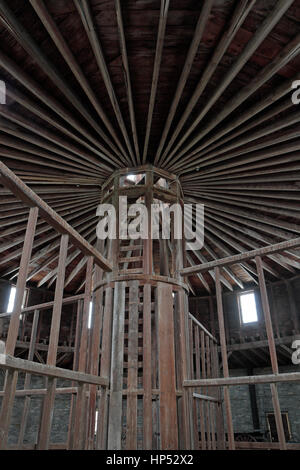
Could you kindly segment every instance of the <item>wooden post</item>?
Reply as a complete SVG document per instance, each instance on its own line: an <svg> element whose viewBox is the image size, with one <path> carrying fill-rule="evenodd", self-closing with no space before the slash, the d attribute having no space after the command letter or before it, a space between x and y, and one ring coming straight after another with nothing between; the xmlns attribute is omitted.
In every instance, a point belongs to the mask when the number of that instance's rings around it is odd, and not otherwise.
<svg viewBox="0 0 300 470"><path fill-rule="evenodd" d="M25 430L26 428L31 398L30 396L26 396L24 400L24 405L21 422L18 443L18 448L21 449L23 444ZM35 309L34 313L32 327L30 343L28 355L28 361L32 361L34 357L34 353L36 341L38 323L39 319L39 311ZM30 387L31 375L29 374L25 374L24 388L25 390Z"/></svg>
<svg viewBox="0 0 300 470"><path fill-rule="evenodd" d="M152 450L152 376L151 372L152 368L151 339L152 334L151 329L152 328L151 321L151 285L147 283L144 287L143 306L143 386L144 390L143 411L144 418L143 421L143 448L146 450Z"/></svg>
<svg viewBox="0 0 300 470"><path fill-rule="evenodd" d="M175 362L174 329L173 298L172 295L172 286L158 282L158 299L157 303L158 313L158 338L159 372L160 406L160 423L161 445L162 450L178 449L177 405L176 400Z"/></svg>
<svg viewBox="0 0 300 470"><path fill-rule="evenodd" d="M229 373L227 353L226 339L224 321L223 307L222 296L222 287L220 281L220 268L217 266L215 270L216 298L217 298L217 308L219 327L221 350L224 377L229 377ZM235 450L234 433L233 428L231 407L229 389L226 385L223 390L224 392L224 398L226 413L227 423L228 441L230 450Z"/></svg>
<svg viewBox="0 0 300 470"><path fill-rule="evenodd" d="M83 308L83 315L81 336L79 354L79 361L78 370L81 372L88 372L87 368L88 352L89 315L91 298L93 263L93 257L89 257L87 262L85 290ZM84 435L85 419L84 421L86 402L84 392L87 388L82 387L78 392L76 401L74 429L74 449L83 449L85 445Z"/></svg>
<svg viewBox="0 0 300 470"><path fill-rule="evenodd" d="M137 388L138 368L138 320L139 286L138 281L131 281L129 284L129 310L128 333L128 366L127 389L127 394L126 435L126 450L133 450L137 448L137 396L135 392Z"/></svg>
<svg viewBox="0 0 300 470"><path fill-rule="evenodd" d="M216 397L218 400L216 411L216 421L217 443L217 450L225 450L224 422L222 407L222 396L220 387L219 386L216 393ZM213 371L213 376L217 378L220 376L219 359L218 352L218 348L217 344L214 344L213 351L213 358L214 356L213 362L214 366Z"/></svg>
<svg viewBox="0 0 300 470"><path fill-rule="evenodd" d="M100 349L101 332L103 337L109 333L102 328L103 322L104 310L103 306L104 288L102 287L97 290L93 298L93 312L92 331L90 345L90 359L89 370L92 375L99 375ZM88 414L89 418L88 437L88 443L87 447L90 451L97 447L97 435L95 440L96 413L97 403L97 395L98 387L94 386L90 386L89 403L89 410ZM95 285L102 280L104 272L99 266L95 266ZM102 253L104 253L104 240L98 240L96 245L98 250ZM97 425L97 432L101 426L98 426L99 419ZM100 420L99 413L99 408L98 411L98 417Z"/></svg>
<svg viewBox="0 0 300 470"><path fill-rule="evenodd" d="M74 347L73 366L73 370L78 370L79 356L79 349L80 343L79 345L81 327L82 321L82 300L77 301L77 310L76 327L75 342ZM72 394L70 407L69 424L68 430L67 449L69 450L73 448L74 436L74 426L75 412L76 398L74 394ZM71 385L74 386L74 382L72 382Z"/></svg>
<svg viewBox="0 0 300 470"><path fill-rule="evenodd" d="M121 450L122 421L122 401L123 379L123 366L124 344L124 328L125 306L125 282L116 282L114 292L113 326L112 337L111 377L110 400L109 415L108 438L108 450Z"/></svg>
<svg viewBox="0 0 300 470"><path fill-rule="evenodd" d="M113 290L110 286L105 289L105 301L103 317L102 353L101 354L100 370L101 376L108 378L110 377L111 365L112 331L113 303ZM106 449L107 443L108 396L107 394L107 390L102 389L99 401L98 418L99 416L98 424L99 422L97 437L96 449Z"/></svg>
<svg viewBox="0 0 300 470"><path fill-rule="evenodd" d="M52 317L47 361L47 365L54 366L56 365L57 350L59 337L62 304L65 276L65 269L69 237L68 235L62 235L61 239L57 277ZM47 394L44 400L37 448L40 450L47 450L49 447L51 428L55 395L56 379L48 379Z"/></svg>
<svg viewBox="0 0 300 470"><path fill-rule="evenodd" d="M256 264L260 290L262 305L265 321L272 367L273 374L278 374L279 372L276 348L273 330L268 298L264 274L263 268L262 261L260 256L256 256L255 259ZM277 388L276 384L271 384L271 391L274 410L276 424L279 441L281 450L286 450L286 442L282 418L279 401Z"/></svg>
<svg viewBox="0 0 300 470"><path fill-rule="evenodd" d="M38 208L35 207L30 209L26 232L24 242L20 264L20 268L16 288L16 292L14 308L11 316L7 340L6 343L6 354L14 355L15 347L18 335L22 305L28 272L29 265L31 257L33 243L38 215Z"/></svg>
<svg viewBox="0 0 300 470"><path fill-rule="evenodd" d="M146 171L146 182L145 201L145 205L147 209L148 219L148 237L143 242L144 249L143 252L143 260L144 270L143 270L145 274L152 274L153 268L153 243L152 238L151 215L151 206L153 202L153 171Z"/></svg>
<svg viewBox="0 0 300 470"><path fill-rule="evenodd" d="M180 351L181 379L183 383L190 376L191 372L189 357L190 351L189 353L190 346L188 342L188 307L187 296L183 289L181 288L177 294L177 304L176 313L179 317L179 333ZM183 406L182 415L184 448L188 449L192 448L192 436L193 432L192 423L192 413L189 393L183 388L181 382L180 387L183 393Z"/></svg>

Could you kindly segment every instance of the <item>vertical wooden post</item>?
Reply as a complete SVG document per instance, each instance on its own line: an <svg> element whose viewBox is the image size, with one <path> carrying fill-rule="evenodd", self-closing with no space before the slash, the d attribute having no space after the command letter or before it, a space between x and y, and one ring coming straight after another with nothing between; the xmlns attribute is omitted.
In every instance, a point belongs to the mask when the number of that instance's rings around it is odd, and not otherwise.
<svg viewBox="0 0 300 470"><path fill-rule="evenodd" d="M43 403L42 413L39 433L37 447L38 450L48 450L50 441L51 427L53 415L53 410L55 397L56 383L56 379L51 378L47 378L46 393Z"/></svg>
<svg viewBox="0 0 300 470"><path fill-rule="evenodd" d="M73 365L73 370L78 370L79 357L80 335L82 319L82 300L77 301L77 309L76 328L74 348ZM73 448L74 436L74 427L75 411L76 399L75 394L72 394L70 407L69 424L68 433L67 446L68 451ZM72 382L70 386L74 386L74 382Z"/></svg>
<svg viewBox="0 0 300 470"><path fill-rule="evenodd" d="M93 263L94 263L93 257L89 257L87 261L85 290L83 308L83 315L81 336L80 345L78 370L81 372L87 372L88 348L89 318L90 304L91 300L92 282ZM86 399L84 392L86 391L86 387L80 387L78 391L75 410L74 435L74 449L83 449L85 446L85 436L84 431L86 422L85 421Z"/></svg>
<svg viewBox="0 0 300 470"><path fill-rule="evenodd" d="M100 373L103 378L110 378L111 364L112 331L113 300L113 290L110 286L105 289L105 301L103 319L103 324L102 345L101 352ZM107 443L107 435L108 401L107 390L102 388L99 403L98 418L99 425L98 428L96 449L106 449Z"/></svg>
<svg viewBox="0 0 300 470"><path fill-rule="evenodd" d="M190 351L189 353L190 346L188 340L188 303L186 294L183 289L180 289L177 295L177 308L175 313L179 316L179 334L180 350L181 372L181 378L182 382L190 378L191 369L189 359ZM183 394L183 407L182 414L184 445L185 450L193 447L192 442L193 429L192 424L192 413L190 400L190 396L187 390L183 388L181 383L181 387Z"/></svg>
<svg viewBox="0 0 300 470"><path fill-rule="evenodd" d="M61 314L63 296L65 277L65 269L69 238L68 235L62 235L61 238L59 258L57 277L53 309L49 342L49 347L47 359L47 365L55 365L56 363L58 343L59 337Z"/></svg>
<svg viewBox="0 0 300 470"><path fill-rule="evenodd" d="M78 370L81 372L87 372L87 365L88 353L87 355L88 343L89 317L91 297L92 289L92 283L93 261L93 257L89 257L87 261L86 274L86 278L83 308L83 315L81 337L80 342L79 357L79 361Z"/></svg>
<svg viewBox="0 0 300 470"><path fill-rule="evenodd" d="M103 306L104 288L102 287L97 290L93 298L93 316L92 331L90 349L90 362L89 367L91 375L99 375L100 347L101 333L103 337L110 333L103 330ZM97 404L97 396L98 386L90 386L89 409L88 448L90 451L97 447L97 435L96 438L96 444L95 441L96 410ZM104 271L99 266L95 265L95 284L97 285L103 278ZM104 254L104 240L98 240L96 245L98 250L99 251ZM100 427L97 422L97 433ZM99 409L98 411L98 418L99 416Z"/></svg>
<svg viewBox="0 0 300 470"><path fill-rule="evenodd" d="M172 295L172 286L167 284L158 283L158 333L159 377L160 399L160 423L161 445L162 450L178 449L178 444L177 408L176 397L175 362L174 329L173 298Z"/></svg>
<svg viewBox="0 0 300 470"><path fill-rule="evenodd" d="M123 379L124 339L125 300L125 282L116 282L114 292L113 326L112 337L111 377L110 405L109 410L108 444L108 450L121 450L122 420L122 401Z"/></svg>
<svg viewBox="0 0 300 470"><path fill-rule="evenodd" d="M128 334L128 366L127 389L127 394L126 435L126 450L133 450L137 448L137 396L135 392L137 388L138 368L138 319L139 285L138 281L131 281L129 284L129 311Z"/></svg>
<svg viewBox="0 0 300 470"><path fill-rule="evenodd" d="M145 204L147 209L148 219L148 237L143 242L144 247L143 256L143 270L144 274L152 274L153 266L153 255L152 251L153 247L152 235L151 218L151 206L153 202L153 171L146 171L146 185L145 200Z"/></svg>
<svg viewBox="0 0 300 470"><path fill-rule="evenodd" d="M278 374L279 372L276 348L274 337L273 329L268 298L262 262L261 257L257 256L256 255L255 260L256 264L260 290L262 305L265 321L272 367L273 374ZM286 442L278 395L277 386L276 384L271 384L271 391L273 403L276 424L280 447L281 451L286 449Z"/></svg>
<svg viewBox="0 0 300 470"><path fill-rule="evenodd" d="M203 400L202 401L203 426L204 434L204 442L205 448L210 451L210 442L209 429L210 431L209 422L209 414L208 403ZM202 376L203 380L207 378L207 353L205 335L203 330L202 329L200 333L201 355ZM207 392L207 389L204 390Z"/></svg>
<svg viewBox="0 0 300 470"><path fill-rule="evenodd" d="M58 344L60 327L61 313L64 287L65 277L65 269L69 237L68 235L62 235L61 238L56 287L55 292L50 334L49 345L47 360L47 365L54 366L56 365L56 361ZM47 450L49 447L52 420L56 385L56 379L48 379L47 392L43 405L38 442L37 448L40 450Z"/></svg>
<svg viewBox="0 0 300 470"><path fill-rule="evenodd" d="M13 355L15 350L15 347L18 335L22 305L28 272L29 265L31 257L33 243L38 215L38 208L35 207L30 209L26 232L24 242L22 253L18 278L16 288L16 292L14 308L11 316L8 334L6 344L6 354Z"/></svg>
<svg viewBox="0 0 300 470"><path fill-rule="evenodd" d="M28 414L30 406L31 398L30 396L26 396L24 400L24 405L21 422L18 443L18 449L22 448L26 426L27 424ZM28 356L28 360L31 361L33 360L37 334L37 330L39 318L39 311L35 309L34 313L32 327L30 343ZM25 378L24 385L24 389L28 389L30 385L31 379L31 375L26 373Z"/></svg>
<svg viewBox="0 0 300 470"><path fill-rule="evenodd" d="M152 369L151 338L152 334L151 333L151 285L147 283L144 287L143 306L143 386L144 390L143 409L144 413L143 428L143 434L144 438L143 443L143 448L146 450L152 450L152 375L151 373Z"/></svg>
<svg viewBox="0 0 300 470"><path fill-rule="evenodd" d="M222 407L222 396L220 387L219 386L216 392L216 398L220 401L216 406L216 422L217 444L217 450L225 450L224 422ZM220 375L218 348L217 344L214 344L213 351L213 358L214 356L213 362L214 366L213 371L214 377L218 378Z"/></svg>
<svg viewBox="0 0 300 470"><path fill-rule="evenodd" d="M217 308L219 327L221 350L223 369L223 373L225 378L229 377L229 373L227 353L226 337L225 333L224 318L223 310L222 293L222 287L220 281L220 268L216 266L215 271L216 297L217 299ZM224 398L226 413L227 423L228 441L230 450L235 450L234 433L233 428L231 407L229 389L227 386L223 388L224 394Z"/></svg>

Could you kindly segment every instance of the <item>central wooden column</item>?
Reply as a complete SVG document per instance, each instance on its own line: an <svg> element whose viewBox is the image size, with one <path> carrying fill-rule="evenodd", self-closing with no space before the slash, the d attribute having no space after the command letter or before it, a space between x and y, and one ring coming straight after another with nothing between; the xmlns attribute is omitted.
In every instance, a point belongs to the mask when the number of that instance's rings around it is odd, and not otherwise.
<svg viewBox="0 0 300 470"><path fill-rule="evenodd" d="M133 240L117 236L116 240L106 240L103 249L113 262L113 273L106 274L97 288L103 289L102 303L103 313L103 325L101 335L101 350L100 375L110 379L108 395L100 396L98 409L100 414L97 440L97 448L114 450L125 449L129 450L142 449L175 450L181 448L188 448L190 440L186 401L181 383L188 377L187 373L185 317L187 313L187 286L179 280L178 271L183 265L184 240L151 239L151 207L154 202L164 208L174 203L183 203L180 199L180 185L176 177L151 166L145 166L139 168L122 170L115 173L103 188L102 203L111 203L117 210L120 196L128 196L128 206L138 202L144 204L148 211L148 238ZM128 216L128 224L133 219Z"/></svg>

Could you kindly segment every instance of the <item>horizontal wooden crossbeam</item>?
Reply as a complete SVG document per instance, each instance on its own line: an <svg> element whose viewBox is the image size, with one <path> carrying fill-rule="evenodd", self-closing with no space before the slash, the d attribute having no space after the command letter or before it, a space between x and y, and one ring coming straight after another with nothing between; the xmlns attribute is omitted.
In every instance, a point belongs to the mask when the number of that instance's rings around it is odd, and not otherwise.
<svg viewBox="0 0 300 470"><path fill-rule="evenodd" d="M192 275L196 273L203 272L213 269L216 267L221 267L230 265L251 259L257 256L264 256L270 254L277 253L283 251L287 249L300 247L300 237L298 237L293 239L282 242L264 247L235 255L227 257L222 259L218 259L210 262L182 269L179 273L183 276L187 276Z"/></svg>
<svg viewBox="0 0 300 470"><path fill-rule="evenodd" d="M50 366L30 361L25 360L8 355L0 354L0 367L5 369L16 370L22 372L28 373L34 375L40 375L53 378L57 378L69 380L81 383L96 385L105 387L108 386L108 379L80 372L59 368L54 366Z"/></svg>

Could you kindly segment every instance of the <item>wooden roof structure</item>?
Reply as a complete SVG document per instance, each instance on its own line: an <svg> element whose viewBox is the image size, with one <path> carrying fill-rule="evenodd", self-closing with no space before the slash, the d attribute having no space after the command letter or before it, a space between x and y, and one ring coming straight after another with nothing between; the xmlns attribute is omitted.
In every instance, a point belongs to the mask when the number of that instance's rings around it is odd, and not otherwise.
<svg viewBox="0 0 300 470"><path fill-rule="evenodd" d="M6 83L7 103L0 105L0 159L11 169L92 245L96 239L96 208L101 196L101 186L115 170L147 163L179 175L186 201L205 203L205 245L201 252L187 254L191 266L299 237L300 109L291 100L293 82L300 79L300 0L126 0L0 0L0 79ZM1 187L0 211L1 241L0 276L15 282L29 210L5 188ZM39 285L51 287L56 279L59 241L51 227L39 222L29 280ZM270 280L291 275L300 267L300 250L291 249L280 255L271 255L263 262ZM229 289L257 281L256 271L249 261L231 266L224 273L223 284ZM73 292L81 292L86 259L73 248L68 254L66 288ZM213 284L210 272L189 277L194 290L208 292Z"/></svg>

